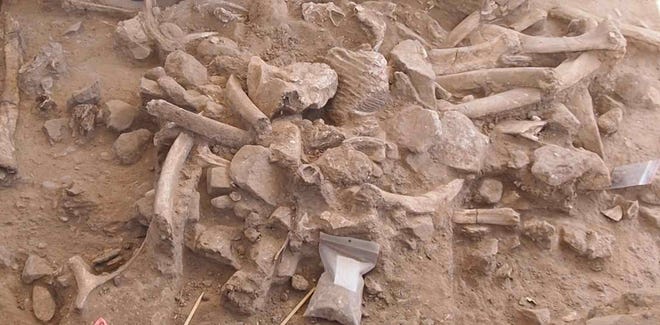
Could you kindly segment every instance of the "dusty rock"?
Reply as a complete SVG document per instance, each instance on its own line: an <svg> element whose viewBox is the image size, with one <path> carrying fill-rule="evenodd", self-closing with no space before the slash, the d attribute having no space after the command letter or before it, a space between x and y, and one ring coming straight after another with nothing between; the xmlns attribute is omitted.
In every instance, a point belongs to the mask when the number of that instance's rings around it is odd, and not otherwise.
<svg viewBox="0 0 660 325"><path fill-rule="evenodd" d="M366 5L354 5L353 7L358 19L362 24L362 28L370 37L372 39L371 44L373 50L378 51L384 40L387 27L384 15L380 11L373 9Z"/></svg>
<svg viewBox="0 0 660 325"><path fill-rule="evenodd" d="M62 45L56 42L52 42L43 46L35 58L20 69L19 74L19 88L28 94L33 96L46 94L50 94L54 80L66 72L67 68L64 51Z"/></svg>
<svg viewBox="0 0 660 325"><path fill-rule="evenodd" d="M280 206L273 211L269 218L274 225L282 229L287 231L291 229L291 225L294 215L294 211L290 207L284 206Z"/></svg>
<svg viewBox="0 0 660 325"><path fill-rule="evenodd" d="M211 199L211 204L214 208L221 209L233 209L234 205L234 202L229 195L224 195Z"/></svg>
<svg viewBox="0 0 660 325"><path fill-rule="evenodd" d="M164 92L156 81L143 77L140 81L140 94L143 100L147 101L153 99L165 98L166 94Z"/></svg>
<svg viewBox="0 0 660 325"><path fill-rule="evenodd" d="M34 285L32 293L32 300L33 310L35 317L39 320L43 322L47 322L51 320L55 314L56 308L56 304L53 297L50 292L47 288L39 285Z"/></svg>
<svg viewBox="0 0 660 325"><path fill-rule="evenodd" d="M430 147L440 141L442 133L442 126L437 112L422 108L418 106L412 105L402 109L398 114L393 117L391 130L392 140L402 147L410 150L410 151L419 153L427 151Z"/></svg>
<svg viewBox="0 0 660 325"><path fill-rule="evenodd" d="M64 139L65 133L68 128L69 120L66 118L60 118L56 119L52 119L45 122L44 123L43 129L51 143L59 142Z"/></svg>
<svg viewBox="0 0 660 325"><path fill-rule="evenodd" d="M240 263L238 258L232 245L232 240L240 233L240 229L224 226L217 225L203 229L202 229L195 240L193 248L194 251L219 262L222 264L230 266L236 269L240 269Z"/></svg>
<svg viewBox="0 0 660 325"><path fill-rule="evenodd" d="M290 121L284 120L278 120L273 122L272 127L273 128L270 147L271 153L271 160L278 163L283 167L297 167L301 162L302 153L303 149L302 144L302 137L300 129L295 124Z"/></svg>
<svg viewBox="0 0 660 325"><path fill-rule="evenodd" d="M496 269L496 261L495 257L498 252L498 239L489 238L481 241L472 249L467 253L464 264L464 267L469 270L484 275L489 275Z"/></svg>
<svg viewBox="0 0 660 325"><path fill-rule="evenodd" d="M656 208L654 208L640 207L639 211L641 216L648 220L652 225L659 229L660 229L660 209Z"/></svg>
<svg viewBox="0 0 660 325"><path fill-rule="evenodd" d="M113 150L122 164L128 165L136 163L142 156L152 137L152 133L146 129L140 129L138 130L121 134L116 140L113 145Z"/></svg>
<svg viewBox="0 0 660 325"><path fill-rule="evenodd" d="M315 162L321 170L325 178L333 182L348 185L355 185L360 184L368 180L374 172L374 167L372 162L367 155L359 151L343 146L326 150L320 158Z"/></svg>
<svg viewBox="0 0 660 325"><path fill-rule="evenodd" d="M254 314L264 305L267 293L271 283L270 279L261 274L253 272L249 272L244 270L239 270L233 274L227 282L222 287L220 291L229 304L229 306L241 313L248 314Z"/></svg>
<svg viewBox="0 0 660 325"><path fill-rule="evenodd" d="M148 58L152 53L152 41L144 29L143 26L141 17L137 16L133 18L118 22L115 33L119 46L123 51L125 53L132 58L138 60L143 60Z"/></svg>
<svg viewBox="0 0 660 325"><path fill-rule="evenodd" d="M160 78L166 76L167 74L164 68L160 66L157 66L146 71L143 76L148 79L155 81L156 81Z"/></svg>
<svg viewBox="0 0 660 325"><path fill-rule="evenodd" d="M36 255L29 255L27 259L24 267L22 273L21 278L24 283L29 284L36 280L48 275L53 274L54 270L50 264L44 259Z"/></svg>
<svg viewBox="0 0 660 325"><path fill-rule="evenodd" d="M417 217L410 217L406 222L405 229L409 229L413 235L415 237L424 242L427 242L431 240L435 231L434 225L433 218L429 216L421 216Z"/></svg>
<svg viewBox="0 0 660 325"><path fill-rule="evenodd" d="M309 152L317 150L324 150L330 148L339 146L345 139L345 135L337 128L333 126L325 124L325 122L321 119L314 120L316 121L303 120L298 123L302 130L302 135L304 150L305 152Z"/></svg>
<svg viewBox="0 0 660 325"><path fill-rule="evenodd" d="M479 186L478 191L479 196L483 202L491 204L497 203L501 200L502 196L503 188L503 184L499 181L495 179L487 178L481 182Z"/></svg>
<svg viewBox="0 0 660 325"><path fill-rule="evenodd" d="M382 162L389 158L395 159L395 153L398 154L398 147L394 144L375 137L357 136L345 140L342 144L365 154L372 160L375 162Z"/></svg>
<svg viewBox="0 0 660 325"><path fill-rule="evenodd" d="M598 127L601 132L605 134L612 134L619 130L619 126L623 119L623 111L619 108L612 108L612 109L599 117L597 121Z"/></svg>
<svg viewBox="0 0 660 325"><path fill-rule="evenodd" d="M216 196L225 194L229 194L233 190L231 177L229 175L229 166L218 166L214 167L207 168L206 173L206 179L207 193L212 196Z"/></svg>
<svg viewBox="0 0 660 325"><path fill-rule="evenodd" d="M154 212L153 208L154 202L155 190L151 190L147 192L146 191L145 195L136 201L136 209L138 214L140 218L140 222L144 225L148 225L150 220L153 218Z"/></svg>
<svg viewBox="0 0 660 325"><path fill-rule="evenodd" d="M308 281L301 275L300 274L296 274L292 276L291 281L291 285L295 290L304 291L308 290L310 285Z"/></svg>
<svg viewBox="0 0 660 325"><path fill-rule="evenodd" d="M552 247L552 243L556 230L554 226L546 221L537 219L533 219L524 223L522 233L531 240L536 243L541 247L545 249L549 249Z"/></svg>
<svg viewBox="0 0 660 325"><path fill-rule="evenodd" d="M481 225L462 225L459 229L460 234L474 241L479 241L483 239L491 230L489 226Z"/></svg>
<svg viewBox="0 0 660 325"><path fill-rule="evenodd" d="M288 14L288 8L286 2L283 0L263 0L265 1L252 2L249 7L248 15L249 21L260 26L270 26L277 27L287 22Z"/></svg>
<svg viewBox="0 0 660 325"><path fill-rule="evenodd" d="M133 122L138 113L137 107L120 100L111 100L104 103L103 110L105 118L105 122L108 127L113 129L117 131L123 131L129 128Z"/></svg>
<svg viewBox="0 0 660 325"><path fill-rule="evenodd" d="M307 109L320 109L334 96L337 89L338 80L337 73L324 63L296 63L280 68L269 65L256 56L251 58L248 68L247 82L249 95L257 107L264 112L267 116L271 117L283 111L287 113L300 113Z"/></svg>
<svg viewBox="0 0 660 325"><path fill-rule="evenodd" d="M168 75L176 80L180 84L185 87L189 87L200 86L208 83L208 75L206 67L191 55L182 51L178 50L169 54L166 59L164 68Z"/></svg>
<svg viewBox="0 0 660 325"><path fill-rule="evenodd" d="M222 37L214 37L216 36L202 40L198 45L196 50L198 55L202 57L206 57L213 58L217 56L223 56L238 57L242 55L242 52L234 41L228 38Z"/></svg>
<svg viewBox="0 0 660 325"><path fill-rule="evenodd" d="M327 3L321 3L307 2L302 4L302 15L304 20L322 26L329 20L334 26L338 26L345 17L345 14L343 10L335 4L331 2Z"/></svg>
<svg viewBox="0 0 660 325"><path fill-rule="evenodd" d="M561 238L562 242L581 256L584 256L591 260L611 257L613 249L612 247L615 241L614 236L589 230L586 231L577 227L567 226L561 226Z"/></svg>
<svg viewBox="0 0 660 325"><path fill-rule="evenodd" d="M267 203L274 206L280 201L284 193L283 186L287 183L281 170L276 166L270 162L271 151L265 147L252 145L245 145L235 155L232 160L230 166L230 174L231 178L238 187L242 189L250 192L263 200Z"/></svg>
<svg viewBox="0 0 660 325"><path fill-rule="evenodd" d="M477 172L481 169L489 139L477 129L469 118L458 112L450 111L444 113L441 119L443 128L441 137L439 142L433 150L437 150L437 159L451 167L469 172Z"/></svg>
<svg viewBox="0 0 660 325"><path fill-rule="evenodd" d="M651 78L637 73L625 73L616 80L615 91L619 96L621 96L626 104L635 107L639 107L654 110L660 109L660 81Z"/></svg>
<svg viewBox="0 0 660 325"><path fill-rule="evenodd" d="M618 314L614 315L610 315L591 318L586 321L586 325L614 325L633 324L635 323L634 319L628 315Z"/></svg>
<svg viewBox="0 0 660 325"><path fill-rule="evenodd" d="M553 103L549 109L550 113L548 117L550 125L555 125L560 127L567 131L569 134L573 135L577 134L581 124L577 118L564 104L558 103Z"/></svg>
<svg viewBox="0 0 660 325"><path fill-rule="evenodd" d="M376 280L372 277L368 276L366 277L365 278L365 288L368 294L373 295L378 295L382 293L383 291L382 285Z"/></svg>
<svg viewBox="0 0 660 325"><path fill-rule="evenodd" d="M618 206L613 207L613 208L601 210L601 214L614 221L620 221L623 217L623 211L622 207L617 205Z"/></svg>
<svg viewBox="0 0 660 325"><path fill-rule="evenodd" d="M0 246L0 268L5 267L10 268L14 270L18 270L19 266L13 253L8 249L4 246Z"/></svg>
<svg viewBox="0 0 660 325"><path fill-rule="evenodd" d="M551 186L558 186L573 181L586 174L585 178L588 183L584 185L583 189L595 189L607 187L610 183L609 171L602 160L594 153L585 150L569 149L564 148L554 145L546 145L534 151L534 163L531 169L532 174L538 179Z"/></svg>
<svg viewBox="0 0 660 325"><path fill-rule="evenodd" d="M518 310L524 318L528 321L530 325L545 325L550 324L551 319L550 314L550 310L546 308L536 309L522 308Z"/></svg>
<svg viewBox="0 0 660 325"><path fill-rule="evenodd" d="M404 40L397 45L391 50L390 55L396 69L402 71L408 75L419 97L424 104L431 108L435 108L436 101L435 92L435 74L432 66L428 59L428 55L423 45L418 40Z"/></svg>
<svg viewBox="0 0 660 325"><path fill-rule="evenodd" d="M628 200L622 196L618 194L614 196L613 203L616 205L621 207L622 213L622 217L628 219L632 219L636 218L639 214L639 202L636 200Z"/></svg>
<svg viewBox="0 0 660 325"><path fill-rule="evenodd" d="M101 81L97 78L92 84L87 87L78 90L73 93L67 103L68 108L72 108L76 106L84 104L97 105L101 98Z"/></svg>

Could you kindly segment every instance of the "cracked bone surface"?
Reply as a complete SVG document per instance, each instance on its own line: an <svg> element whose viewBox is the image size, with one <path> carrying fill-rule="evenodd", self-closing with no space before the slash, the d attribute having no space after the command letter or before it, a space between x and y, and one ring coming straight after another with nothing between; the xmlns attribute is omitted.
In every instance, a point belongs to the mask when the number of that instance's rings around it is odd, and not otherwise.
<svg viewBox="0 0 660 325"><path fill-rule="evenodd" d="M604 157L604 149L596 118L594 114L592 98L586 86L580 86L575 88L572 93L568 98L565 104L574 115L580 123L580 127L576 134L576 140L582 147L597 154L601 157Z"/></svg>
<svg viewBox="0 0 660 325"><path fill-rule="evenodd" d="M445 40L441 45L441 48L453 48L462 41L479 26L481 15L479 11L475 11L460 22L447 36Z"/></svg>
<svg viewBox="0 0 660 325"><path fill-rule="evenodd" d="M511 208L495 208L493 209L470 209L455 211L452 217L452 222L460 224L485 224L509 226L514 226L520 224L520 214Z"/></svg>
<svg viewBox="0 0 660 325"><path fill-rule="evenodd" d="M94 289L120 275L124 272L134 263L149 241L161 241L162 235L169 239L172 234L172 224L175 213L173 205L176 186L183 166L193 145L193 137L182 132L169 150L158 180L154 202L154 215L147 231L147 235L141 245L127 262L111 273L98 275L93 274L89 265L79 256L74 256L69 259L68 264L74 275L78 289L75 299L74 306L78 309L83 309L88 297ZM176 253L181 248L173 247L175 269L180 266L181 260L180 252ZM154 246L159 243L149 243Z"/></svg>
<svg viewBox="0 0 660 325"><path fill-rule="evenodd" d="M96 3L92 1L76 0L62 0L62 7L66 9L83 10L95 11L105 13L111 14L123 17L131 17L139 12L139 8L137 7L132 8L128 7L124 7L102 4Z"/></svg>
<svg viewBox="0 0 660 325"><path fill-rule="evenodd" d="M228 101L228 105L246 121L250 124L260 138L273 132L270 119L258 108L254 104L248 96L243 90L237 78L232 74L226 84L225 93L225 97Z"/></svg>
<svg viewBox="0 0 660 325"><path fill-rule="evenodd" d="M503 34L485 42L470 46L454 48L440 49L433 49L428 52L434 71L438 76L448 74L452 74L481 69L495 68L504 65L504 58L520 52L520 42L518 38L509 34ZM518 61L513 61L510 63L515 63Z"/></svg>
<svg viewBox="0 0 660 325"><path fill-rule="evenodd" d="M627 40L653 48L658 51L660 51L660 32L646 28L625 23L621 23L619 27L623 35ZM599 21L604 19L579 9L567 6L559 6L549 10L549 15L554 18L562 19L566 21L583 18Z"/></svg>
<svg viewBox="0 0 660 325"><path fill-rule="evenodd" d="M147 112L162 119L173 122L178 125L213 141L228 146L237 148L252 142L252 137L249 132L221 122L193 113L168 102L164 100L151 100L147 105Z"/></svg>
<svg viewBox="0 0 660 325"><path fill-rule="evenodd" d="M372 184L366 183L361 186L356 194L369 200L375 200L376 204L380 203L388 207L399 207L404 209L409 212L418 214L431 213L436 212L438 208L451 202L459 193L463 186L464 179L456 179L447 184L439 186L432 190L423 194L415 196L398 194L385 191Z"/></svg>
<svg viewBox="0 0 660 325"><path fill-rule="evenodd" d="M514 67L512 68L499 68L478 70L440 76L436 77L436 82L445 89L451 92L474 90L478 90L483 88L497 91L508 90L514 88L536 88L544 90L551 90L557 87L557 80L554 68L540 67Z"/></svg>
<svg viewBox="0 0 660 325"><path fill-rule="evenodd" d="M23 59L22 50L20 46L19 23L10 16L6 15L4 23L4 66L5 70L4 79L4 88L0 97L0 184L7 186L12 184L18 170L18 162L16 157L15 138L14 139L19 112L18 107L20 100L18 81L19 70L22 64Z"/></svg>

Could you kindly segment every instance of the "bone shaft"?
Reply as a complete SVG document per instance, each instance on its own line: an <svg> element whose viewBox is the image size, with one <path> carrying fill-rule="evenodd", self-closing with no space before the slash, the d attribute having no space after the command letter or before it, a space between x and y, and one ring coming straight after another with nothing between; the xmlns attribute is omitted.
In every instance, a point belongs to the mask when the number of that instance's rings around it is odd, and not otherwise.
<svg viewBox="0 0 660 325"><path fill-rule="evenodd" d="M600 67L601 63L596 54L591 52L584 52L577 59L569 61L565 61L556 68L555 70L560 82L559 90L564 90L574 85L581 80L589 76Z"/></svg>
<svg viewBox="0 0 660 325"><path fill-rule="evenodd" d="M540 21L544 20L547 16L547 11L540 9L532 9L520 14L516 16L514 20L510 24L509 22L509 27L515 30L520 32L530 27Z"/></svg>
<svg viewBox="0 0 660 325"><path fill-rule="evenodd" d="M2 101L0 104L0 167L5 177L16 172L18 168L15 152L14 136L19 113L18 106L20 99L18 85L18 71L22 63L22 53L19 41L19 27L18 22L9 16L5 16L5 31L4 35L5 43L4 47L5 63L5 70L4 87L1 97ZM1 183L9 182L9 178L0 180Z"/></svg>
<svg viewBox="0 0 660 325"><path fill-rule="evenodd" d="M111 14L117 15L128 18L135 16L139 10L134 10L122 8L106 5L94 3L89 2L80 0L63 0L63 7L68 8L66 7L81 10L88 10Z"/></svg>
<svg viewBox="0 0 660 325"><path fill-rule="evenodd" d="M272 131L270 120L251 100L243 90L239 82L234 75L231 75L226 86L225 96L229 103L229 106L254 128L257 134L266 134Z"/></svg>
<svg viewBox="0 0 660 325"><path fill-rule="evenodd" d="M481 69L496 68L500 63L500 57L505 54L514 52L518 46L516 41L505 35L499 36L484 42L471 46L445 49L434 49L429 52L429 59L433 66L434 72L438 75L452 74Z"/></svg>
<svg viewBox="0 0 660 325"><path fill-rule="evenodd" d="M478 99L459 105L455 105L456 109L470 118L478 118L508 111L528 105L540 102L542 95L541 90L534 88L517 88L490 96Z"/></svg>
<svg viewBox="0 0 660 325"><path fill-rule="evenodd" d="M485 224L509 226L517 225L520 220L520 215L515 210L508 208L497 208L495 209L470 209L456 212L453 216L452 221L459 224Z"/></svg>
<svg viewBox="0 0 660 325"><path fill-rule="evenodd" d="M525 67L526 68L500 68L479 70L449 75L440 76L435 79L439 84L451 92L463 90L469 90L478 89L491 84L508 88L523 88L527 87L534 88L545 88L554 82L554 75L551 68L547 68Z"/></svg>
<svg viewBox="0 0 660 325"><path fill-rule="evenodd" d="M147 105L147 110L150 114L169 121L218 143L228 146L238 148L251 142L251 137L247 131L205 117L186 110L164 100L152 100Z"/></svg>
<svg viewBox="0 0 660 325"><path fill-rule="evenodd" d="M454 47L464 39L479 26L481 16L479 11L476 11L469 15L454 28L448 35L446 39L442 44L442 48L450 48Z"/></svg>
<svg viewBox="0 0 660 325"><path fill-rule="evenodd" d="M537 53L541 54L548 53L571 52L575 52L599 49L603 49L603 43L584 34L579 36L558 38L559 37L551 37L531 36L520 34L522 51L525 53Z"/></svg>
<svg viewBox="0 0 660 325"><path fill-rule="evenodd" d="M571 97L570 96L566 105L579 121L581 126L576 135L578 141L582 147L597 154L602 158L604 150L602 140L598 128L593 109L593 105L591 95L586 87L577 87Z"/></svg>

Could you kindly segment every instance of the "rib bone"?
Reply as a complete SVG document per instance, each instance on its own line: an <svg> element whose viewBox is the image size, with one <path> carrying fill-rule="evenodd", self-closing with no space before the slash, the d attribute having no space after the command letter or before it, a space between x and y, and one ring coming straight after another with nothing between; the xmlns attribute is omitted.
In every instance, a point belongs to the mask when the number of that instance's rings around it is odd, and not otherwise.
<svg viewBox="0 0 660 325"><path fill-rule="evenodd" d="M154 222L158 224L157 227L167 235L171 235L171 226L174 213L173 203L175 191L181 169L187 158L193 144L193 137L187 134L182 132L172 146L163 165L157 186L154 202L154 216L151 221L147 233L153 232L152 226ZM79 256L74 256L69 259L68 264L74 275L78 289L74 304L77 309L83 309L86 301L90 293L96 288L106 282L118 276L130 267L142 251L148 240L145 238L141 245L127 262L116 270L108 274L96 275L92 273L89 265Z"/></svg>
<svg viewBox="0 0 660 325"><path fill-rule="evenodd" d="M432 213L436 211L441 206L449 203L456 197L462 188L464 181L463 179L458 179L446 184L438 187L428 192L418 196L413 196L397 194L385 191L372 184L363 184L357 194L370 198L373 198L388 207L399 207L404 209L409 212L417 214Z"/></svg>
<svg viewBox="0 0 660 325"><path fill-rule="evenodd" d="M496 208L492 209L468 209L460 211L456 211L453 216L452 219L454 223L463 224L487 224L509 226L514 226L519 224L520 220L520 215L514 210L510 208Z"/></svg>
<svg viewBox="0 0 660 325"><path fill-rule="evenodd" d="M18 84L18 72L23 60L19 37L19 23L10 16L6 16L5 21L5 44L4 48L5 60L5 71L4 88L0 98L0 184L7 186L12 183L18 168L18 163L16 159L15 152L14 134L19 113L18 106L20 100Z"/></svg>
<svg viewBox="0 0 660 325"><path fill-rule="evenodd" d="M252 142L252 138L248 132L230 125L216 121L206 117L193 113L168 102L164 100L152 100L146 106L148 113L168 121L173 122L180 126L205 137L211 140L224 145L237 148Z"/></svg>

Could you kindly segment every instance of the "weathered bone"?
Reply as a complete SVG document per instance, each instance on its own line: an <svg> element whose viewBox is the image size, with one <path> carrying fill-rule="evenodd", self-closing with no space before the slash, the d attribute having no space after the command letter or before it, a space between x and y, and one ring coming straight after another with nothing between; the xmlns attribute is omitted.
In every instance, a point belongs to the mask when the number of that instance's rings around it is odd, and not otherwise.
<svg viewBox="0 0 660 325"><path fill-rule="evenodd" d="M166 57L166 55L178 49L182 49L184 45L180 41L170 38L163 34L160 28L159 29L159 24L153 12L153 4L154 0L145 0L145 6L143 12L143 25L144 29L150 37L155 40L158 45L161 52L162 57Z"/></svg>
<svg viewBox="0 0 660 325"><path fill-rule="evenodd" d="M243 90L237 78L232 74L226 84L225 95L229 106L246 121L251 125L259 137L263 137L273 132L270 119L255 105Z"/></svg>
<svg viewBox="0 0 660 325"><path fill-rule="evenodd" d="M479 11L475 11L464 19L450 32L445 40L440 47L443 48L453 48L458 44L464 39L478 27L480 22L481 16Z"/></svg>
<svg viewBox="0 0 660 325"><path fill-rule="evenodd" d="M520 52L520 42L518 38L509 34L504 34L481 43L472 46L444 49L433 49L429 51L429 59L433 66L434 72L438 75L452 74L481 69L486 69L498 67L507 62L514 65L518 60L506 61L504 58L510 55ZM523 62L524 66L528 63Z"/></svg>
<svg viewBox="0 0 660 325"><path fill-rule="evenodd" d="M604 157L604 150L593 108L592 98L586 86L582 86L575 89L573 94L570 96L566 105L579 121L581 126L577 132L576 138L582 147L597 154L602 158Z"/></svg>
<svg viewBox="0 0 660 325"><path fill-rule="evenodd" d="M417 214L431 213L435 212L438 208L451 202L459 193L463 186L464 179L456 179L447 184L438 187L424 194L416 196L412 196L393 193L385 191L372 184L365 183L359 189L358 194L369 198L374 198L378 200L387 207L399 207L404 209L409 212Z"/></svg>
<svg viewBox="0 0 660 325"><path fill-rule="evenodd" d="M62 0L62 7L66 9L85 10L101 12L119 16L129 18L134 16L139 11L136 9L132 9L113 6L101 4L80 0Z"/></svg>
<svg viewBox="0 0 660 325"><path fill-rule="evenodd" d="M5 69L4 88L0 97L0 184L7 186L11 184L18 170L18 163L15 154L14 134L19 113L18 108L20 98L18 84L18 72L22 64L23 60L19 37L19 23L10 16L6 16L5 21L5 33L4 37L5 41L4 49L5 59Z"/></svg>
<svg viewBox="0 0 660 325"><path fill-rule="evenodd" d="M536 67L515 67L511 68L504 68L484 69L454 74L439 76L436 78L436 82L449 91L452 92L481 89L500 90L506 90L516 88L536 88L544 90L552 90L557 87L557 80L554 68Z"/></svg>
<svg viewBox="0 0 660 325"><path fill-rule="evenodd" d="M490 96L474 100L466 103L454 105L448 109L455 109L471 118L477 118L489 115L496 114L540 102L542 98L542 93L539 89L531 88L517 88ZM564 90L574 85L591 74L600 67L600 61L595 53L589 52L584 52L577 58L573 60L567 60L554 69L557 80L556 91Z"/></svg>
<svg viewBox="0 0 660 325"><path fill-rule="evenodd" d="M650 47L660 51L660 32L629 24L621 23L619 27L623 36L630 41ZM575 19L584 18L600 21L604 19L576 8L565 6L554 7L549 12L550 17L561 19L567 21L571 21Z"/></svg>
<svg viewBox="0 0 660 325"><path fill-rule="evenodd" d="M607 50L620 51L625 49L626 43L625 39L615 24L610 20L605 20L600 22L597 28L581 35L570 37L553 37L531 36L496 25L485 25L480 29L481 34L488 39L506 33L519 39L522 53L549 53L572 52L595 50Z"/></svg>
<svg viewBox="0 0 660 325"><path fill-rule="evenodd" d="M146 106L148 113L168 121L174 122L178 125L203 136L215 142L228 146L237 148L252 142L252 138L249 132L224 123L213 120L186 110L164 100L152 100Z"/></svg>
<svg viewBox="0 0 660 325"><path fill-rule="evenodd" d="M176 186L179 178L180 172L194 143L194 138L186 133L182 132L172 146L163 165L157 185L156 194L154 200L154 216L151 221L148 231L152 230L151 227L155 222L162 232L162 234L171 235L172 230L171 228L173 215L175 214L173 205ZM100 285L118 276L130 267L140 254L148 240L146 238L130 259L116 270L108 274L96 275L92 273L89 265L79 256L74 256L69 259L68 264L74 275L78 289L75 299L74 305L78 310L83 309L89 294Z"/></svg>
<svg viewBox="0 0 660 325"><path fill-rule="evenodd" d="M460 224L487 224L509 226L514 226L520 224L520 215L514 210L510 208L496 208L492 209L468 209L459 211L455 211L452 217L452 222Z"/></svg>
<svg viewBox="0 0 660 325"><path fill-rule="evenodd" d="M546 19L548 14L545 10L534 8L534 9L517 12L510 16L505 18L505 24L510 28L516 31L521 32L526 29L537 23Z"/></svg>

